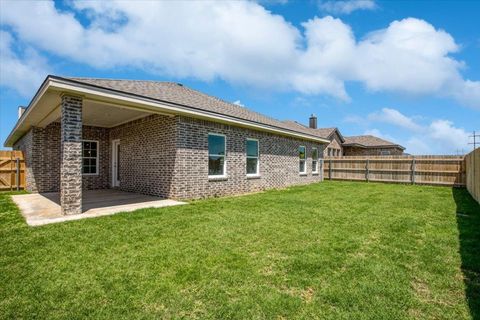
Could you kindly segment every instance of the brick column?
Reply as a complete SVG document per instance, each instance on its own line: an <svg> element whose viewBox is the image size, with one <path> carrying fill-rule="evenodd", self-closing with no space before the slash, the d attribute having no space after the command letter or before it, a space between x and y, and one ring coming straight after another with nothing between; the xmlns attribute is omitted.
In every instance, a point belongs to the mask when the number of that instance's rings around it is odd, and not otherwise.
<svg viewBox="0 0 480 320"><path fill-rule="evenodd" d="M82 213L82 118L82 106L83 102L81 97L63 94L61 104L61 153L60 176L60 198L62 214L66 215Z"/></svg>

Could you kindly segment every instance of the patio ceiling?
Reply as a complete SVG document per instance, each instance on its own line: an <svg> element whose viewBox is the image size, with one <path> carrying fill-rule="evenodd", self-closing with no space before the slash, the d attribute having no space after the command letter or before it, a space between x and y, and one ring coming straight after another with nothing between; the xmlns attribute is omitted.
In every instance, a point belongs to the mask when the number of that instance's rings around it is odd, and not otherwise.
<svg viewBox="0 0 480 320"><path fill-rule="evenodd" d="M84 99L83 103L82 118L83 125L109 128L150 115L153 113L138 110L134 110L120 105L116 105L108 103ZM61 113L59 104L58 103L54 110L38 124L41 128L53 122L60 122Z"/></svg>

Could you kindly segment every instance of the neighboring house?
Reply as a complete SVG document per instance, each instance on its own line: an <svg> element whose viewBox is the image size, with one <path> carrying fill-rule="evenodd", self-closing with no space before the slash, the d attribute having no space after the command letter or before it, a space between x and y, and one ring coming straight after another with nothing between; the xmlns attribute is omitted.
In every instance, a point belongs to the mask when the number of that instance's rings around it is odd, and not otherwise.
<svg viewBox="0 0 480 320"><path fill-rule="evenodd" d="M60 192L60 201L63 214L82 213L82 190L112 188L170 198L184 199L235 194L320 181L323 177L321 165L325 146L330 143L320 132L279 121L177 84L164 82L78 78L48 76L40 87L27 108L19 110L20 118L5 142L5 146L24 151L26 162L26 190L33 192Z"/></svg>
<svg viewBox="0 0 480 320"><path fill-rule="evenodd" d="M405 148L402 146L386 140L370 135L345 137L340 133L339 129L334 127L330 128L317 128L317 118L313 113L309 119L309 127L295 121L284 121L285 124L299 129L308 130L313 134L317 134L322 137L330 141L324 150L324 157L329 157L369 155L402 155Z"/></svg>
<svg viewBox="0 0 480 320"><path fill-rule="evenodd" d="M343 144L343 148L344 156L353 156L376 155L402 155L405 148L402 146L386 140L370 135L364 135L360 136L355 136L345 137L345 141Z"/></svg>
<svg viewBox="0 0 480 320"><path fill-rule="evenodd" d="M343 150L343 144L345 140L338 129L339 128L319 128L317 130L321 136L326 138L331 142L327 146L324 151L324 157L338 157L344 155Z"/></svg>
<svg viewBox="0 0 480 320"><path fill-rule="evenodd" d="M309 127L295 121L288 120L283 122L293 127L296 127L302 129L307 129L311 132L320 135L331 142L325 147L324 152L324 157L331 156L343 156L342 146L344 139L340 132L337 128L317 128L317 118L313 113L309 119Z"/></svg>

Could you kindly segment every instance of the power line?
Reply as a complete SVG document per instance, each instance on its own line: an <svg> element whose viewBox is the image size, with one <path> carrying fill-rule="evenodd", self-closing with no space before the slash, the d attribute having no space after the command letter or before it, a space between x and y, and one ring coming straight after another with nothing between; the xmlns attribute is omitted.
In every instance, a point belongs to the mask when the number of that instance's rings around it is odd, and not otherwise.
<svg viewBox="0 0 480 320"><path fill-rule="evenodd" d="M477 138L480 138L480 134L476 134L476 131L473 131L473 134L468 138L473 138L473 142L471 144L470 142L467 144L472 145L473 145L473 150L475 150L478 143L479 145L480 143L480 141L477 141Z"/></svg>

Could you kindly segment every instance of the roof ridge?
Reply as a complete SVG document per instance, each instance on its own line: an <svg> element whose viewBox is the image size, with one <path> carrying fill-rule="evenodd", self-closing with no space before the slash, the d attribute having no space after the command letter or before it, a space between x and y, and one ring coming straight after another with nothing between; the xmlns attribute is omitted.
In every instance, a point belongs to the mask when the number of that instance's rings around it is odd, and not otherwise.
<svg viewBox="0 0 480 320"><path fill-rule="evenodd" d="M115 81L125 81L140 82L144 82L170 84L184 86L183 84L178 82L172 81L149 80L143 79L145 80L131 79L115 79L109 78L89 77L71 77L59 76L66 79L76 80L74 79L92 80L96 80Z"/></svg>

